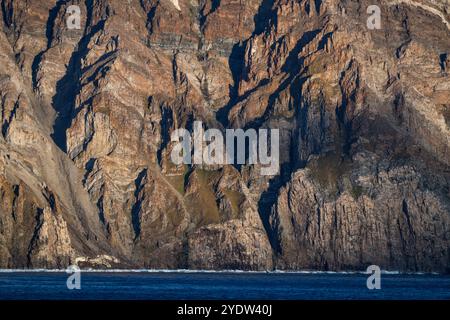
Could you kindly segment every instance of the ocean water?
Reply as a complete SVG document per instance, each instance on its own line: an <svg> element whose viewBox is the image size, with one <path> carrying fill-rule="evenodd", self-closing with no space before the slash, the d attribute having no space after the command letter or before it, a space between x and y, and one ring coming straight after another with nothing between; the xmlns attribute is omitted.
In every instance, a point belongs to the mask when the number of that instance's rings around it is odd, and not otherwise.
<svg viewBox="0 0 450 320"><path fill-rule="evenodd" d="M315 272L281 273L211 272L164 272L160 271L148 272L81 272L81 290L69 290L66 284L69 274L62 272L24 272L2 271L0 275L0 300L24 299L29 300L111 300L204 300L251 299L274 300L321 300L325 299L342 300L361 299L365 300L378 299L399 299L403 300L430 299L450 299L450 276L429 274L381 274L381 290L368 290L366 284L368 275L361 273L321 273Z"/></svg>

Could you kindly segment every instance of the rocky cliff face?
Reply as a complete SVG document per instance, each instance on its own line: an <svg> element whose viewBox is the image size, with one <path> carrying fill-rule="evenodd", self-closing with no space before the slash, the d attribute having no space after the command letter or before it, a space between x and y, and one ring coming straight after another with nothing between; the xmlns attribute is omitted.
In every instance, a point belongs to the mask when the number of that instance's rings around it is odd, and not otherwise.
<svg viewBox="0 0 450 320"><path fill-rule="evenodd" d="M193 0L65 0L51 1L1 0L0 61L1 132L0 139L0 268L61 268L74 263L102 267L186 268L263 270L272 269L363 269L374 263L385 269L449 272L450 266L450 3L446 0L376 1L381 9L381 30L369 30L367 24L369 0ZM275 177L262 176L255 166L175 166L170 160L170 135L176 128L191 128L195 120L203 121L209 128L275 128L281 130L281 172ZM80 29L67 28L71 4L80 7Z"/></svg>

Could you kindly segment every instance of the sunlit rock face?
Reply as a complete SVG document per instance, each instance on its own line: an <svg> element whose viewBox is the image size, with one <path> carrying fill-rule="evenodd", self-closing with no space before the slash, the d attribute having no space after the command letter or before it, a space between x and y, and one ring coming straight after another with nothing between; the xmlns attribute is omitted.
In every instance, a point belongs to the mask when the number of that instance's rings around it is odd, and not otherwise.
<svg viewBox="0 0 450 320"><path fill-rule="evenodd" d="M0 268L62 268L74 263L92 267L227 269L262 270L280 269L361 270L372 264L393 270L449 272L450 266L450 9L448 1L429 0L379 1L381 29L368 29L370 1L321 0L95 0L49 1L2 0L0 42ZM257 165L225 166L173 165L171 135L178 128L192 129L194 121L202 121L207 128L279 129L281 170L277 176L262 176ZM71 28L67 21L74 18L71 6L79 7L79 28Z"/></svg>

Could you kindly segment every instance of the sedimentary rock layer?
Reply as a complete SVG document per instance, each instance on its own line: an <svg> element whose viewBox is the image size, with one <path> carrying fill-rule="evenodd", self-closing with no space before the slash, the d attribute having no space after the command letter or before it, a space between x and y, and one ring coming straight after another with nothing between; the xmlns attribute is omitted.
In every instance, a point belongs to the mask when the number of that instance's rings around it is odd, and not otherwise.
<svg viewBox="0 0 450 320"><path fill-rule="evenodd" d="M62 268L75 263L97 267L122 267L267 270L274 269L314 269L329 270L362 269L373 263L384 269L449 272L450 265L450 28L450 6L448 0L377 1L381 11L381 29L370 30L367 26L369 0L317 0L66 0L50 1L2 0L0 40L0 268ZM281 170L277 176L262 176L256 165L227 166L174 165L170 159L172 131L179 128L192 129L193 121L201 121L209 128L265 128L280 129ZM80 7L80 29L68 28L69 6Z"/></svg>

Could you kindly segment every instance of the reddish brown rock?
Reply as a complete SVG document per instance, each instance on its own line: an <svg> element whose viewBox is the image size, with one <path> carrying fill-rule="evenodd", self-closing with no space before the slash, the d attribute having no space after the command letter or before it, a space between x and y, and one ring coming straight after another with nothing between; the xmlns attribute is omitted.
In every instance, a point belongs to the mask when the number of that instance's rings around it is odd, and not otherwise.
<svg viewBox="0 0 450 320"><path fill-rule="evenodd" d="M0 150L0 267L64 267L73 262L84 266L266 270L274 268L293 269L364 269L373 262L385 269L449 271L450 88L449 71L450 34L448 6L445 1L418 0L380 1L382 30L369 30L366 25L368 1L220 0L149 0L29 1L3 0L0 39L0 93L1 121ZM261 176L258 166L175 166L170 162L171 134L177 128L190 128L197 119L210 128L280 128L281 172L275 177ZM69 30L66 24L68 6L79 5L81 12L81 30Z"/></svg>

